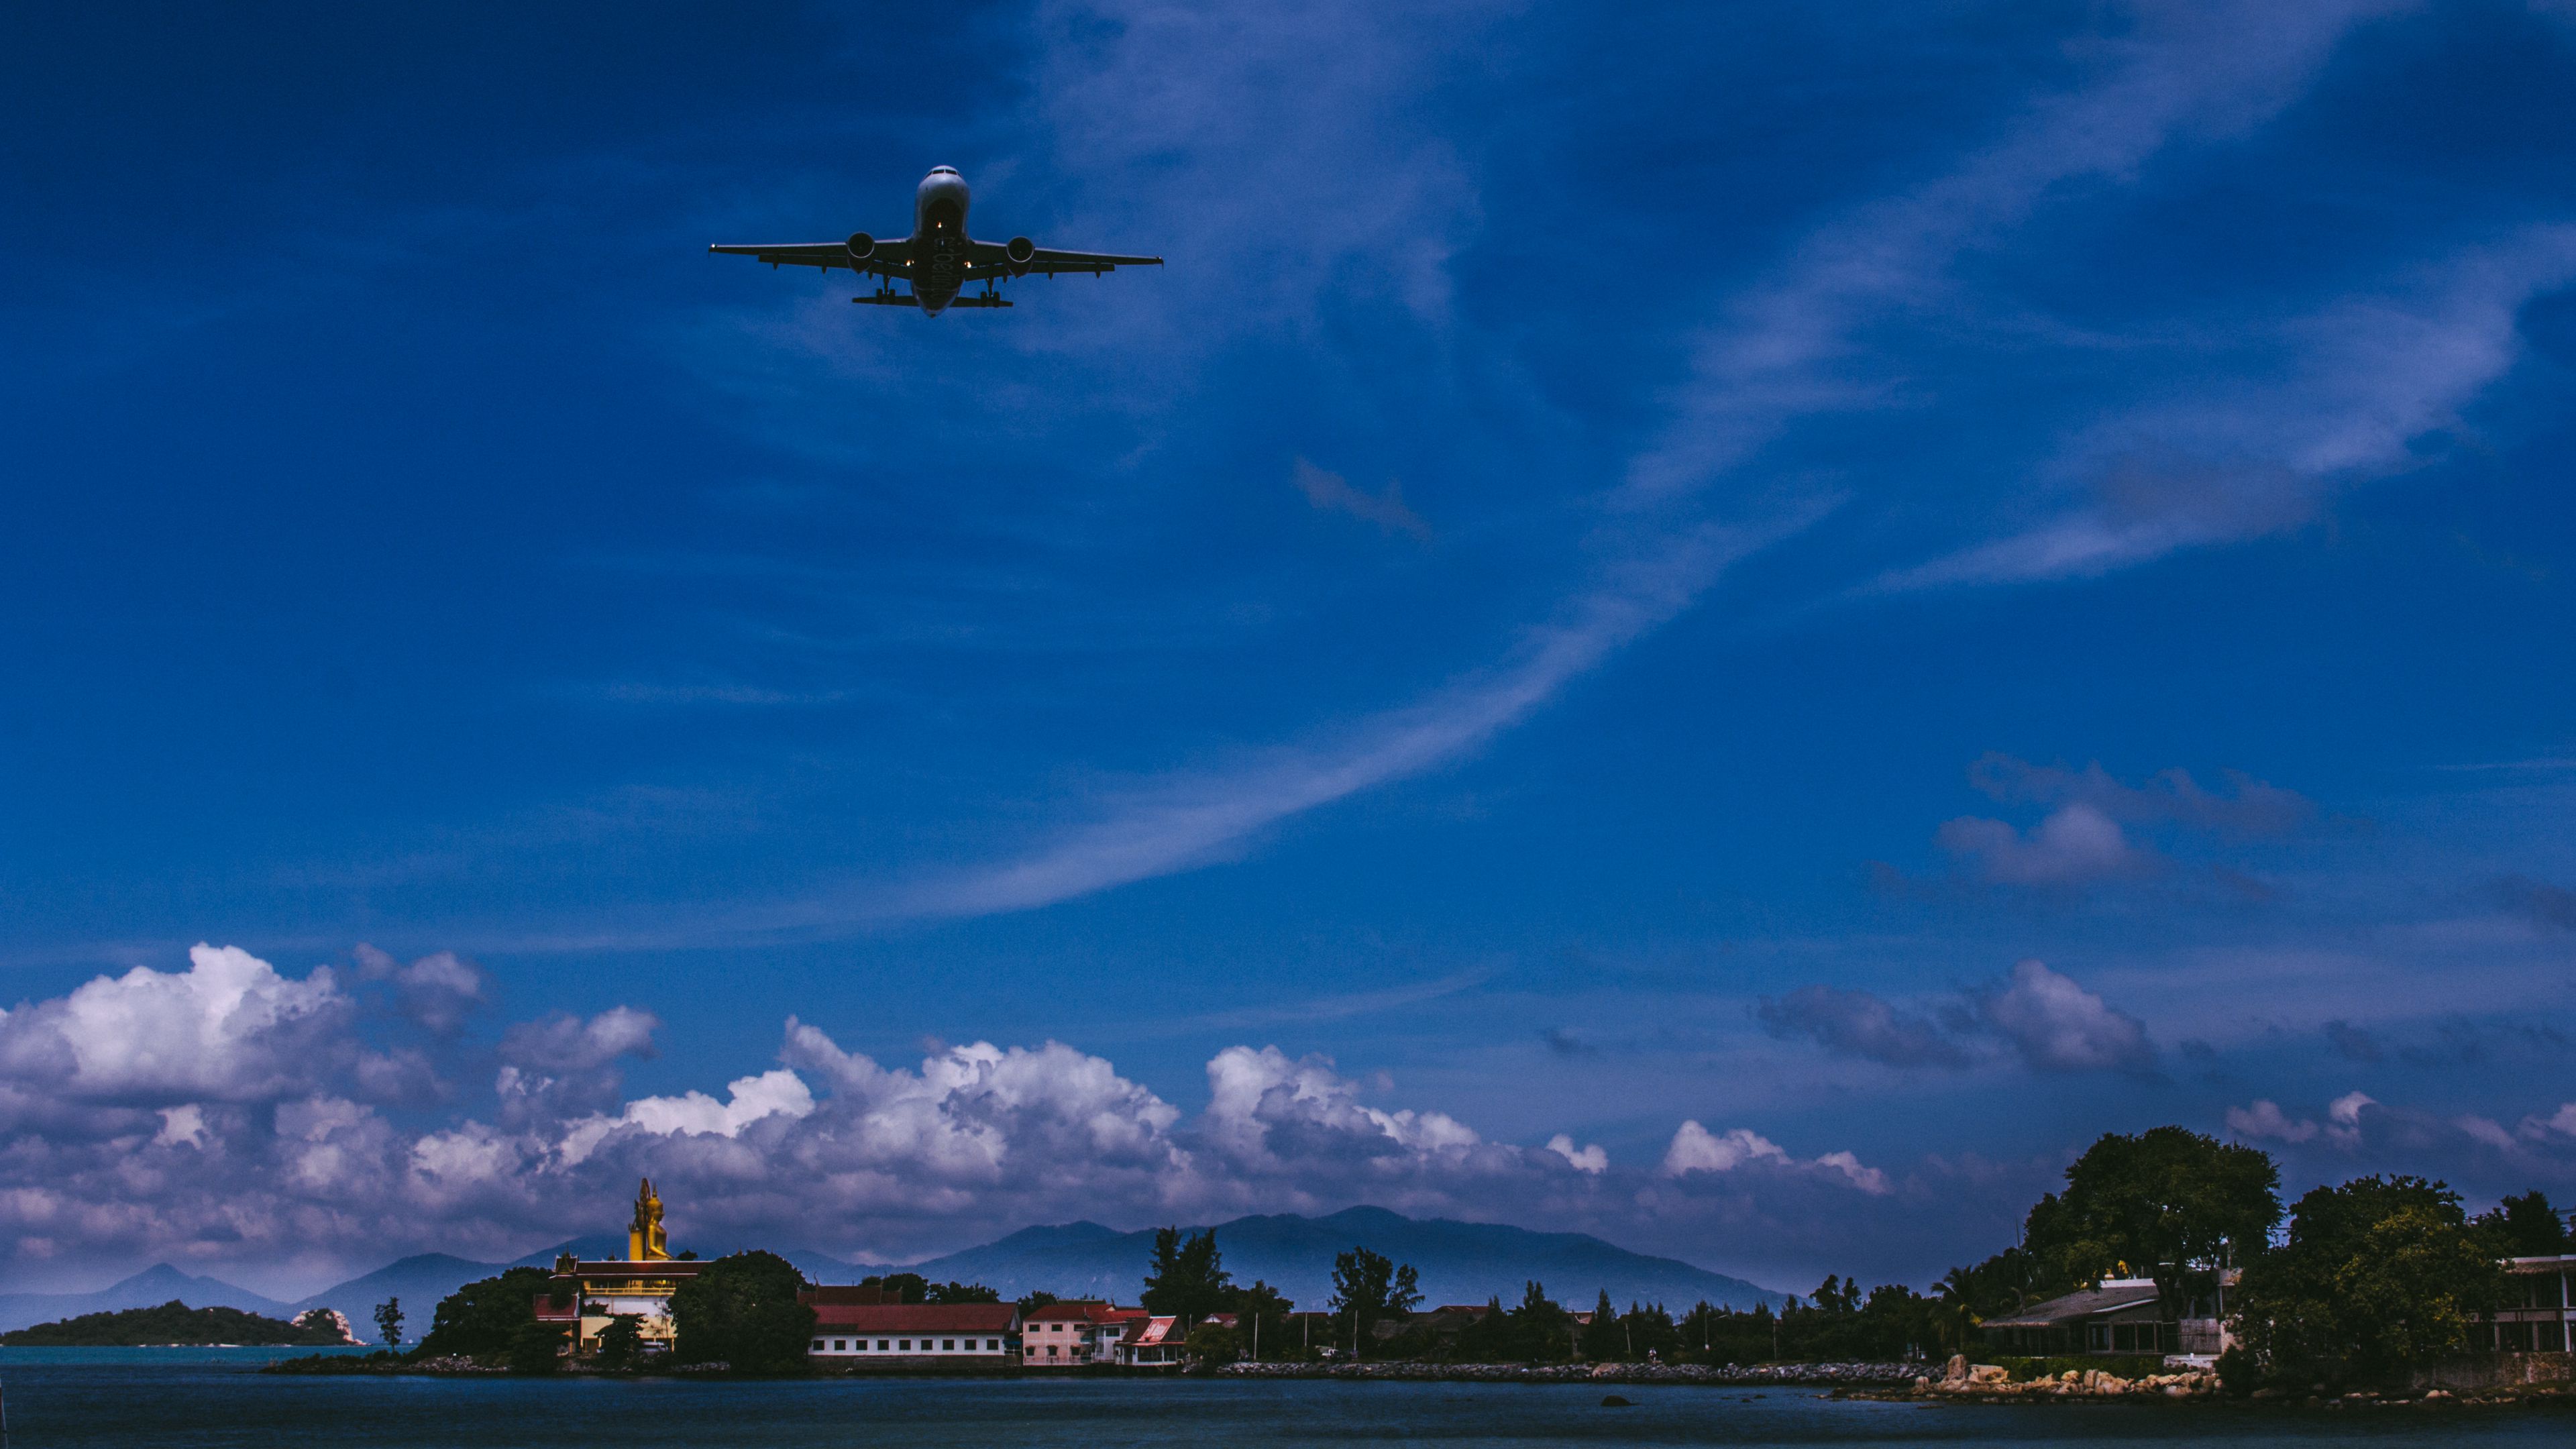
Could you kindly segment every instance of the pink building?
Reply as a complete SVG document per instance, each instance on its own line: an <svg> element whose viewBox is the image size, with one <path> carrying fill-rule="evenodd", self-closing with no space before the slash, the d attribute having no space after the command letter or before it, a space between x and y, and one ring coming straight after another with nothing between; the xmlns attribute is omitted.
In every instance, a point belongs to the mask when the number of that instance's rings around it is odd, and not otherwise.
<svg viewBox="0 0 2576 1449"><path fill-rule="evenodd" d="M1022 1366L1026 1368L1073 1368L1096 1364L1113 1364L1119 1361L1118 1348L1130 1325L1140 1323L1149 1317L1142 1308L1124 1308L1099 1301L1057 1303L1033 1310L1022 1319Z"/></svg>

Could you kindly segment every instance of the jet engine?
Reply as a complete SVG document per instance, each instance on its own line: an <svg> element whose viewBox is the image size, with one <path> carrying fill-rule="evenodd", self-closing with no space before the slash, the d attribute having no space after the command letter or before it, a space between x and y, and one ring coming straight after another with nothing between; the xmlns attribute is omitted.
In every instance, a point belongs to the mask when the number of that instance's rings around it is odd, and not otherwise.
<svg viewBox="0 0 2576 1449"><path fill-rule="evenodd" d="M866 232L855 232L848 237L845 246L853 261L866 262L874 251L874 239Z"/></svg>
<svg viewBox="0 0 2576 1449"><path fill-rule="evenodd" d="M1015 277L1025 275L1036 251L1033 240L1025 236L1016 236L1006 243L1004 249L1010 272Z"/></svg>

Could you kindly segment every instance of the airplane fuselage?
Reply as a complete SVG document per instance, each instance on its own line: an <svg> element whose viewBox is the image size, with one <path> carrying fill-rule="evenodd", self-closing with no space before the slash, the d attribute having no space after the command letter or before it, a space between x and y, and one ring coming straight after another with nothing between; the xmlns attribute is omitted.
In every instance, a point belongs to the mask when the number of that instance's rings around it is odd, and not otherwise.
<svg viewBox="0 0 2576 1449"><path fill-rule="evenodd" d="M914 228L910 237L881 243L866 232L851 232L843 241L775 244L712 244L710 252L749 256L773 266L812 267L825 272L846 269L878 282L873 293L850 298L856 305L916 307L926 315L954 308L1005 308L1015 305L998 292L1003 283L1027 276L1102 275L1123 266L1162 266L1161 257L1045 248L1023 234L1002 241L974 241L968 230L970 190L954 167L936 166L917 185ZM984 285L972 296L965 290L978 282Z"/></svg>
<svg viewBox="0 0 2576 1449"><path fill-rule="evenodd" d="M969 186L955 169L941 165L926 175L917 188L913 260L909 269L911 290L925 315L940 312L954 300L962 286L976 275L967 255L967 219L971 196Z"/></svg>

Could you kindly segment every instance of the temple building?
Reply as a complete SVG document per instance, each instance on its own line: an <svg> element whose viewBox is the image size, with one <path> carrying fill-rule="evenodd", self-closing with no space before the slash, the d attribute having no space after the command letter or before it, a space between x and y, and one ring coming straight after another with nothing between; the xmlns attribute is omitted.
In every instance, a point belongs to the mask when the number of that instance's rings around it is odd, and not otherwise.
<svg viewBox="0 0 2576 1449"><path fill-rule="evenodd" d="M586 1261L564 1253L555 1264L550 1291L535 1300L538 1320L574 1329L575 1353L588 1354L598 1350L598 1335L620 1315L636 1316L645 1352L664 1352L673 1345L674 1327L669 1305L670 1295L705 1266L693 1257L673 1259L668 1250L662 1203L648 1178L641 1182L629 1231L628 1253L625 1259Z"/></svg>

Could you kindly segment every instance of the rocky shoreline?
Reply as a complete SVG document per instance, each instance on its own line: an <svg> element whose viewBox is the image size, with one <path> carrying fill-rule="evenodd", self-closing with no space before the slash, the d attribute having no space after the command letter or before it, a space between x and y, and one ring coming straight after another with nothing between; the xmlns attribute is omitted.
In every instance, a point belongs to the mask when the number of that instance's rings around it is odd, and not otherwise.
<svg viewBox="0 0 2576 1449"><path fill-rule="evenodd" d="M2576 1407L2576 1396L2557 1384L2503 1384L2457 1392L2437 1386L2386 1392L2364 1389L2335 1392L2320 1384L2305 1392L2269 1386L2249 1394L2226 1394L2215 1372L2196 1368L2129 1379L2100 1370L2066 1370L2017 1381L2004 1366L1969 1364L1963 1356L1953 1356L1940 1375L1916 1377L1909 1388L1898 1391L1863 1390L1842 1396L1883 1400L1972 1402L1985 1404L2084 1401L2202 1402L2252 1408L2279 1407L2335 1410L2524 1404Z"/></svg>
<svg viewBox="0 0 2576 1449"><path fill-rule="evenodd" d="M1216 1378L1408 1382L1702 1386L1722 1388L1809 1388L1826 1390L1822 1397L1890 1402L1995 1404L2068 1403L2199 1403L2247 1408L2353 1410L2379 1408L2522 1405L2576 1408L2576 1387L2561 1383L2507 1384L2455 1391L2437 1386L2402 1392L2263 1389L2249 1395L2224 1393L2216 1373L2202 1368L2128 1378L2100 1369L2069 1369L2019 1380L2005 1366L1972 1364L1956 1356L1936 1374L1919 1362L1844 1362L1714 1366L1616 1363L1537 1365L1415 1362L1235 1363L1214 1371ZM295 1375L496 1376L511 1372L458 1355L415 1359L379 1352L371 1355L319 1355L267 1364L260 1372ZM1014 1378L1107 1377L1106 1373L1036 1374L1017 1372L960 1374L890 1374L886 1377ZM728 1365L651 1366L646 1372L686 1377L727 1376ZM583 1365L565 1370L567 1376L595 1377L600 1371ZM1115 1376L1149 1378L1167 1374L1128 1371Z"/></svg>
<svg viewBox="0 0 2576 1449"><path fill-rule="evenodd" d="M1235 1363L1218 1370L1218 1377L1463 1382L1665 1384L1701 1384L1725 1386L1819 1386L1857 1388L1905 1385L1917 1379L1922 1366L1899 1363L1833 1363L1720 1366L1603 1363L1592 1365L1447 1364L1401 1361L1376 1363Z"/></svg>
<svg viewBox="0 0 2576 1449"><path fill-rule="evenodd" d="M2194 1368L2127 1378L2101 1369L2065 1370L2017 1381L2004 1366L1969 1364L1962 1355L1931 1374L1924 1364L1859 1362L1733 1366L1604 1364L1587 1365L1443 1364L1412 1362L1358 1363L1237 1363L1216 1371L1220 1378L1321 1379L1370 1381L1824 1388L1826 1397L1894 1402L1998 1404L2073 1403L2221 1404L2245 1408L2319 1408L2334 1410L2400 1407L2547 1405L2576 1408L2576 1392L2556 1384L2510 1385L2456 1392L2434 1386L2415 1392L2294 1392L2270 1388L2245 1396L2224 1393L2216 1373Z"/></svg>
<svg viewBox="0 0 2576 1449"><path fill-rule="evenodd" d="M2198 1368L2126 1378L2100 1369L2069 1369L2018 1382L2004 1366L1971 1364L1963 1356L1953 1356L1939 1376L1915 1376L1905 1397L1965 1398L1991 1402L2040 1399L2214 1399L2220 1392L2220 1379L2214 1371Z"/></svg>

